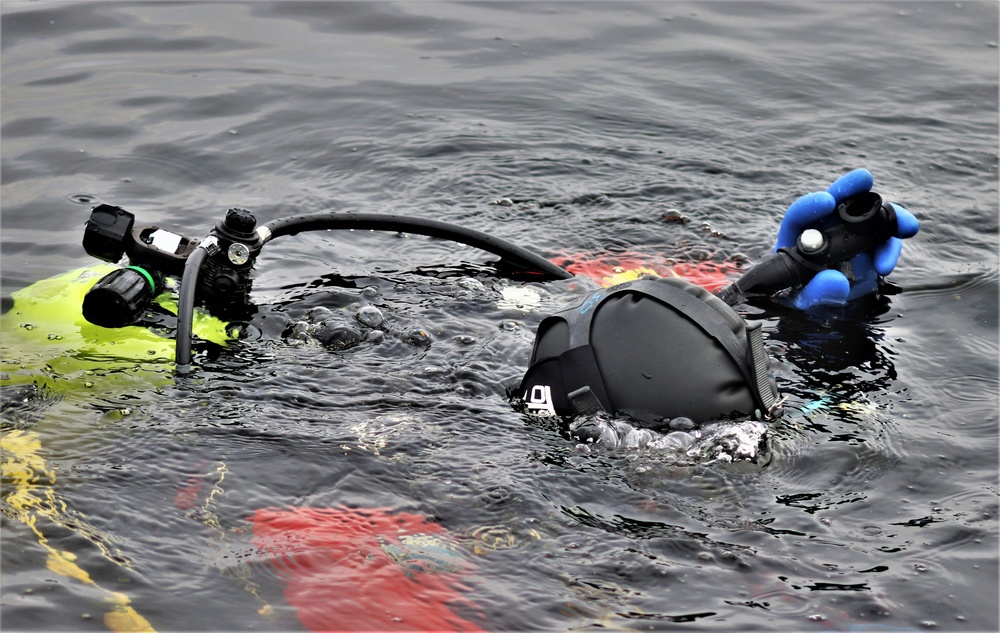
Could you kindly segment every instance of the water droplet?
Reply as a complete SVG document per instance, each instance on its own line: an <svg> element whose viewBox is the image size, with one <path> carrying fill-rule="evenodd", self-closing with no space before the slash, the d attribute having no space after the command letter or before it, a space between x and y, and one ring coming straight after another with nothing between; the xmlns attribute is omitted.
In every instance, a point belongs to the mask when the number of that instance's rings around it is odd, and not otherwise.
<svg viewBox="0 0 1000 633"><path fill-rule="evenodd" d="M809 616L808 615L808 619L812 621L821 622L826 620L826 617L820 614L813 614Z"/></svg>
<svg viewBox="0 0 1000 633"><path fill-rule="evenodd" d="M94 383L91 381L85 381L84 384L85 387L90 388L94 386Z"/></svg>
<svg viewBox="0 0 1000 633"><path fill-rule="evenodd" d="M50 334L47 336L48 340L62 340L64 336L57 334Z"/></svg>
<svg viewBox="0 0 1000 633"><path fill-rule="evenodd" d="M518 322L513 320L505 320L500 322L499 326L501 330L508 331L516 331L520 329L520 326Z"/></svg>
<svg viewBox="0 0 1000 633"><path fill-rule="evenodd" d="M28 323L24 323L20 325L22 326L21 327L27 330L32 330L35 328L34 324Z"/></svg>

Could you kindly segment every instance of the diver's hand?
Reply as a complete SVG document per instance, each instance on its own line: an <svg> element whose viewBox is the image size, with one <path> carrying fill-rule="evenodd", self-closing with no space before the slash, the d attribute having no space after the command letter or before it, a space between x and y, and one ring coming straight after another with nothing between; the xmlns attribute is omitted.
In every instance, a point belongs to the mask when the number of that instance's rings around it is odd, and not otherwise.
<svg viewBox="0 0 1000 633"><path fill-rule="evenodd" d="M902 239L915 235L919 229L919 222L908 210L892 202L897 218L897 231L895 236L880 244L870 251L860 253L849 260L854 277L851 281L839 270L828 269L820 272L791 299L794 306L804 310L819 306L841 306L852 300L877 290L879 277L887 275L894 269L902 250ZM822 223L823 219L833 213L840 202L848 197L872 190L873 176L866 169L856 169L837 179L826 191L812 193L802 196L791 204L781 222L774 250L795 246L799 236L804 230Z"/></svg>

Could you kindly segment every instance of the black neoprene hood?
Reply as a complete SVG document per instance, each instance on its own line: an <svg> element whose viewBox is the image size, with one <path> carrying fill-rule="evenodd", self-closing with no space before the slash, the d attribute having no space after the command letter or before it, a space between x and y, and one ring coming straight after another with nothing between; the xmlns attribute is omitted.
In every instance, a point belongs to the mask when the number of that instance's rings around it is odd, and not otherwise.
<svg viewBox="0 0 1000 633"><path fill-rule="evenodd" d="M581 304L545 318L538 328L529 368L518 388L528 414L570 416L601 411L630 415L655 426L657 422L685 416L698 423L719 419L743 417L767 418L776 410L777 391L773 378L768 376L769 360L763 346L759 323L749 324L728 305L704 289L678 278L651 278L628 282L591 293Z"/></svg>

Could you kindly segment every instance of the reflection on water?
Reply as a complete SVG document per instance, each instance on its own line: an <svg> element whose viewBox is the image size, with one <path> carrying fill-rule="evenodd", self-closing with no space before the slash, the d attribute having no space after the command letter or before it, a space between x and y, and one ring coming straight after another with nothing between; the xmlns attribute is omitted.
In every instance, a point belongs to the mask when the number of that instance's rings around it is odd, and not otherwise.
<svg viewBox="0 0 1000 633"><path fill-rule="evenodd" d="M121 630L147 623L157 630L296 630L325 627L374 595L401 595L455 629L995 630L997 626L997 7L991 3L496 3L3 3L2 84L3 487L2 613L6 627L21 630ZM413 236L362 232L297 235L270 243L254 271L254 318L226 330L240 339L198 350L196 372L180 382L169 373L170 318L141 335L140 361L117 339L112 355L84 346L87 334L48 299L28 314L16 291L95 263L81 249L82 227L94 203L121 205L143 222L198 238L235 206L250 208L261 222L307 211L382 211L438 219L497 235L558 261L635 260L654 269L707 260L725 274L766 252L787 203L856 166L871 169L879 191L922 219L882 299L844 313L808 316L771 307L745 306L764 326L780 390L789 397L780 421L648 431L603 415L566 425L512 411L504 387L521 376L540 318L580 299L594 284L583 280L537 284L500 278L488 256L469 248ZM323 545L346 533L361 556L328 557ZM415 627L412 610L378 622L408 631Z"/></svg>

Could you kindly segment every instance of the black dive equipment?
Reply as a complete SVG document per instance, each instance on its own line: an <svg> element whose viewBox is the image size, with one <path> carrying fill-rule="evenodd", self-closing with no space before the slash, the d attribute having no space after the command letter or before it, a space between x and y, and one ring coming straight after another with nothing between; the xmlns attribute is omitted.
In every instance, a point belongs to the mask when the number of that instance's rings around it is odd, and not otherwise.
<svg viewBox="0 0 1000 633"><path fill-rule="evenodd" d="M121 327L135 322L162 288L164 276L180 276L175 360L178 374L189 371L194 306L197 301L213 315L227 321L251 315L254 308L249 297L252 285L251 272L263 245L277 237L308 231L348 229L405 232L449 240L476 247L498 256L512 274L523 274L540 281L573 278L572 274L537 254L487 234L437 221L386 214L353 214L321 213L286 217L258 227L252 213L242 209L230 209L225 216L201 242L151 226L136 226L134 215L119 207L102 204L94 208L86 226L83 244L87 254L115 264L126 255L131 266L114 271L98 282L84 298L84 316L92 323L106 327Z"/></svg>
<svg viewBox="0 0 1000 633"><path fill-rule="evenodd" d="M161 272L133 265L115 270L104 277L88 291L83 300L82 313L89 322L108 328L115 328L127 326L139 319L152 300L163 288L163 276Z"/></svg>
<svg viewBox="0 0 1000 633"><path fill-rule="evenodd" d="M701 287L678 278L652 278L628 282L593 292L579 305L545 318L539 326L528 370L518 388L525 413L538 416L575 416L603 411L614 414L625 413L655 429L674 418L685 417L697 423L726 418L770 419L779 409L776 384L768 374L769 358L764 347L760 323L747 323L734 309Z"/></svg>
<svg viewBox="0 0 1000 633"><path fill-rule="evenodd" d="M866 192L847 198L837 206L836 213L831 215L834 223L805 230L799 237L795 247L782 248L755 264L735 282L719 291L717 295L729 305L736 305L751 297L772 295L780 291L805 285L819 272L825 269L849 267L849 261L855 255L873 248L896 234L897 230L896 213L891 204L884 203L880 195L873 192ZM851 279L849 268L843 271Z"/></svg>

